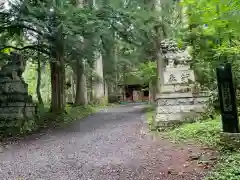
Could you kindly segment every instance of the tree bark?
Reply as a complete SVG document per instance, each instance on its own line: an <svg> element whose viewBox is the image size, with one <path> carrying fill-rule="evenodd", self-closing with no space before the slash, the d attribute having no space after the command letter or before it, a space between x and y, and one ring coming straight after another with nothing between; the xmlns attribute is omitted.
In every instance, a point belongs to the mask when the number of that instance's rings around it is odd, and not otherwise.
<svg viewBox="0 0 240 180"><path fill-rule="evenodd" d="M149 104L152 104L153 102L153 92L152 94L153 90L152 82L150 79L149 84L149 89L148 87L149 91Z"/></svg>
<svg viewBox="0 0 240 180"><path fill-rule="evenodd" d="M72 101L73 103L73 101L76 97L76 80L75 75L73 72L71 75L71 89L72 99L71 97Z"/></svg>
<svg viewBox="0 0 240 180"><path fill-rule="evenodd" d="M76 88L75 105L82 105L86 106L88 103L87 83L87 79L85 73L85 65L83 61L83 59L78 59L75 64L72 65L76 67L72 67L76 75ZM83 7L88 5L88 1L90 0L78 0L74 2L76 2L76 6L80 8L84 8ZM86 46L86 39L83 39L84 43L84 46ZM81 38L83 38L82 36Z"/></svg>
<svg viewBox="0 0 240 180"><path fill-rule="evenodd" d="M126 89L124 84L123 89L123 101L126 101L127 100L126 95Z"/></svg>
<svg viewBox="0 0 240 180"><path fill-rule="evenodd" d="M93 69L91 66L91 73L89 79L89 83L90 91L89 94L90 92L89 97L90 102L93 102L93 87L94 89L93 84L93 80L92 69Z"/></svg>
<svg viewBox="0 0 240 180"><path fill-rule="evenodd" d="M100 103L100 104L104 103L104 89L103 72L103 68L102 57L101 53L98 52L97 54L96 52L96 56L94 68L96 75L97 73L98 79L98 80L94 82L94 100L96 103Z"/></svg>
<svg viewBox="0 0 240 180"><path fill-rule="evenodd" d="M160 44L163 39L166 38L163 33L165 31L162 29L158 26L157 25L154 29L156 34L155 48L156 52L155 57L157 61L157 77L156 90L156 94L159 95L160 95L161 91L161 88L164 83L164 69L165 65L164 60L162 53ZM161 5L161 0L156 0L155 3L154 7L156 11L160 12L162 8ZM163 24L162 19L161 17L156 17L157 21L161 24ZM164 26L161 27L164 28Z"/></svg>
<svg viewBox="0 0 240 180"><path fill-rule="evenodd" d="M50 111L54 113L60 114L65 112L65 65L62 52L56 52L56 61L50 63L51 73L51 93L52 99L51 104Z"/></svg>
<svg viewBox="0 0 240 180"><path fill-rule="evenodd" d="M156 92L158 96L161 92L162 85L164 84L164 60L162 55L161 52L157 52L157 76L156 91Z"/></svg>
<svg viewBox="0 0 240 180"><path fill-rule="evenodd" d="M83 62L80 62L80 60L78 60L77 63L76 73L77 77L76 90L75 105L82 105L86 106L88 104L87 87L87 83L85 74L85 70Z"/></svg>
<svg viewBox="0 0 240 180"><path fill-rule="evenodd" d="M37 81L36 92L38 100L38 102L42 107L43 105L43 99L42 99L40 87L41 87L41 63L39 58L38 56L37 65Z"/></svg>
<svg viewBox="0 0 240 180"><path fill-rule="evenodd" d="M105 79L104 84L104 93L105 99L105 103L106 103L110 102L108 100L108 85Z"/></svg>

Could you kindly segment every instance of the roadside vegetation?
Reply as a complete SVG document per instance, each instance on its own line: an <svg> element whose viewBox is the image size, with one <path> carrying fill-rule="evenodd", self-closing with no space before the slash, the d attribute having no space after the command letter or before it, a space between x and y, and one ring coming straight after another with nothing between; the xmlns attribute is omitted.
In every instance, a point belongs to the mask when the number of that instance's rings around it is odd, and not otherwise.
<svg viewBox="0 0 240 180"><path fill-rule="evenodd" d="M159 49L155 40L158 36L158 32L155 32L157 24L164 22L156 20L160 13L154 9L152 2L139 1L135 0L126 2L120 0L114 1L91 0L79 1L52 0L48 1L34 1L22 0L18 1L7 1L0 4L0 66L6 65L6 61L12 53L20 54L25 64L23 78L28 85L28 91L38 108L37 118L33 119L14 120L10 121L0 120L0 137L26 135L34 132L43 127L65 125L75 120L88 115L94 112L99 108L113 104L119 103L122 96L122 102L126 102L126 94L123 87L129 84L136 84L145 85L149 83L153 86L155 82L156 64L155 58ZM166 8L170 4L169 10L176 6L180 5L172 1L163 4ZM177 27L173 26L168 32L172 34ZM166 11L166 15L172 16Z"/></svg>
<svg viewBox="0 0 240 180"><path fill-rule="evenodd" d="M240 150L236 149L229 149L229 147L222 143L220 139L220 134L222 130L221 120L222 119L218 116L211 120L211 118L197 122L189 124L185 124L178 127L174 129L163 132L159 132L159 135L167 138L171 141L175 143L184 143L193 142L196 144L202 145L209 148L219 152L219 156L216 164L212 171L205 180L240 180L240 168L239 170L240 163ZM154 111L153 110L146 112L147 117L151 128L152 118L153 114L154 116Z"/></svg>
<svg viewBox="0 0 240 180"><path fill-rule="evenodd" d="M185 44L192 47L192 68L194 69L197 82L206 88L213 92L217 92L216 69L218 66L227 62L232 64L234 79L236 86L238 106L240 106L240 98L239 94L240 86L240 75L239 71L240 65L239 57L240 53L239 42L240 33L239 29L240 25L238 20L239 16L240 5L235 1L219 0L213 1L201 0L203 1L193 0L185 0L180 4L187 9L187 15L188 29L181 36L179 43L179 47ZM166 132L160 132L161 135L164 135L176 142L181 142L192 141L209 147L219 151L220 155L218 163L213 171L208 178L210 180L236 180L240 179L240 174L239 169L240 163L239 159L240 155L240 151L236 149L231 149L220 142L220 134L222 130L221 125L221 118L217 116L213 119L208 119L189 124L182 125ZM152 117L153 113L148 112L148 120L151 125L152 122ZM219 113L218 108L216 108L216 113Z"/></svg>
<svg viewBox="0 0 240 180"><path fill-rule="evenodd" d="M182 142L186 142L190 141L206 146L215 150L219 151L220 156L218 162L213 170L213 172L209 174L207 180L225 180L229 179L234 180L238 180L240 177L240 169L238 168L240 165L240 151L236 149L230 149L220 142L220 134L222 130L221 123L221 119L219 116L214 119L208 119L203 121L190 124L186 124L173 130L166 133L167 136L177 143Z"/></svg>
<svg viewBox="0 0 240 180"><path fill-rule="evenodd" d="M36 131L41 128L66 125L77 119L85 117L110 103L118 103L121 96L126 102L126 94L122 87L132 84L148 85L150 96L149 100L152 104L161 86L160 81L164 64L164 60L161 48L160 42L166 39L173 39L177 41L180 48L184 49L190 45L192 59L191 66L195 72L197 82L206 89L216 92L217 88L215 68L222 64L227 62L232 64L238 97L238 104L240 104L240 20L240 5L239 1L219 0L185 0L181 1L171 0L152 1L134 0L129 1L89 0L80 1L72 0L60 0L38 1L21 0L17 1L8 1L7 5L0 3L0 66L2 66L11 52L19 53L27 63L23 77L28 85L28 90L38 107L38 118L34 119L14 120L10 121L0 120L0 136L8 136L25 135ZM217 149L221 154L221 158L211 179L239 179L238 160L240 156L238 151L231 152L223 147L219 141L219 136L221 129L220 118L180 126L164 133L178 142L192 140ZM149 107L147 114L150 129L154 129L152 116L154 112Z"/></svg>

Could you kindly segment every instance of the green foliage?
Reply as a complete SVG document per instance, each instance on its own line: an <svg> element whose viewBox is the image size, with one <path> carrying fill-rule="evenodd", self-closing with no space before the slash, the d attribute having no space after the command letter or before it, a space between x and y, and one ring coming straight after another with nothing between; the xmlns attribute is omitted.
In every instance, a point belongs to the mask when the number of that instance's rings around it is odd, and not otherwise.
<svg viewBox="0 0 240 180"><path fill-rule="evenodd" d="M51 99L51 84L50 67L48 63L43 66L42 65L41 74L42 72L41 76L42 82L41 80L41 85L40 89L43 101L44 102L46 103L44 104L49 104L49 103Z"/></svg>
<svg viewBox="0 0 240 180"><path fill-rule="evenodd" d="M190 124L186 124L179 127L167 133L176 141L183 141L194 140L197 142L213 147L218 147L220 138L221 126L220 118L219 117L213 120L205 120L201 122L198 122Z"/></svg>
<svg viewBox="0 0 240 180"><path fill-rule="evenodd" d="M154 127L154 123L153 125L154 122L155 108L154 106L151 106L147 108L145 112L147 113L145 113L146 115L147 121L149 128L149 130L152 130Z"/></svg>
<svg viewBox="0 0 240 180"><path fill-rule="evenodd" d="M219 140L221 129L221 121L219 117L213 120L206 120L199 122L188 124L183 125L167 133L176 141L179 142L183 141L194 140L197 142L214 147L217 147L219 144Z"/></svg>
<svg viewBox="0 0 240 180"><path fill-rule="evenodd" d="M120 100L121 94L109 94L108 99L110 104L111 103L118 103Z"/></svg>
<svg viewBox="0 0 240 180"><path fill-rule="evenodd" d="M31 96L32 94L33 99L37 102L36 88L37 78L37 73L36 68L37 70L37 66L35 63L28 61L23 74L23 77L25 81L28 85L28 91ZM47 64L41 67L43 68L41 69L42 73L42 78L41 85L40 89L44 103L48 104L50 101L51 92L50 73L50 69L49 64Z"/></svg>
<svg viewBox="0 0 240 180"><path fill-rule="evenodd" d="M35 100L36 100L36 77L37 79L36 65L32 63L28 62L25 68L24 74L23 72L23 77L25 81L28 85L28 91L30 95L32 95Z"/></svg>
<svg viewBox="0 0 240 180"><path fill-rule="evenodd" d="M1 120L0 123L0 138L2 138L14 136L21 136L29 134L34 132L42 128L51 127L61 127L73 122L74 121L79 120L97 111L98 111L99 106L94 106L90 105L86 107L82 106L75 106L77 107L67 106L66 109L66 114L58 115L51 113L49 113L49 107L47 106L43 107L39 106L38 116L34 119L29 119L9 120Z"/></svg>
<svg viewBox="0 0 240 180"><path fill-rule="evenodd" d="M62 122L60 121L59 125L62 126L66 125L72 122L83 118L88 116L93 113L97 111L96 107L94 107L90 105L85 107L83 106L77 106L75 107L67 106L66 109L67 114L65 114Z"/></svg>
<svg viewBox="0 0 240 180"><path fill-rule="evenodd" d="M58 119L57 117L56 122L57 122L56 125L59 126L64 126L69 124L73 122L74 121L79 120L88 116L98 111L102 108L114 106L114 104L106 104L102 105L94 104L96 105L92 104L94 105L80 106L67 106L66 109L67 114L65 114L63 115L63 119L61 118Z"/></svg>
<svg viewBox="0 0 240 180"><path fill-rule="evenodd" d="M37 128L36 120L34 119L25 119L11 120L7 119L5 120L1 120L0 123L0 138L12 136L17 136L24 135L36 130Z"/></svg>
<svg viewBox="0 0 240 180"><path fill-rule="evenodd" d="M196 143L201 143L202 145L206 145L220 151L220 159L218 159L218 162L216 166L206 179L207 180L227 180L225 179L238 180L240 177L240 173L239 169L240 161L240 153L239 151L233 152L228 151L225 147L222 143L220 143L221 121L219 117L213 120L208 120L191 124L182 125L182 126L171 131L166 133L175 141L178 142L182 142L193 141Z"/></svg>
<svg viewBox="0 0 240 180"><path fill-rule="evenodd" d="M137 71L132 73L134 74L132 75L134 75L140 78L140 80L142 83L146 83L153 82L153 84L156 84L156 70L157 72L156 62L153 62L149 61L147 62L138 64L140 65L138 66L137 67Z"/></svg>
<svg viewBox="0 0 240 180"><path fill-rule="evenodd" d="M184 0L182 4L187 10L188 18L189 22L188 31L185 35L184 39L185 39L187 43L193 47L192 56L193 54L193 68L195 69L197 80L202 84L212 89L216 89L216 75L215 71L216 67L225 62L230 62L233 66L234 73L236 77L237 82L240 83L240 75L238 69L240 68L239 55L239 39L240 35L239 30L239 13L235 13L240 10L240 5L234 1L221 0L211 1L204 0L200 1L194 0Z"/></svg>
<svg viewBox="0 0 240 180"><path fill-rule="evenodd" d="M219 161L220 163L217 165L215 170L211 173L210 173L208 178L205 179L208 180L239 180L240 178L240 168L239 170L240 162L240 152L230 152L232 153L224 154Z"/></svg>

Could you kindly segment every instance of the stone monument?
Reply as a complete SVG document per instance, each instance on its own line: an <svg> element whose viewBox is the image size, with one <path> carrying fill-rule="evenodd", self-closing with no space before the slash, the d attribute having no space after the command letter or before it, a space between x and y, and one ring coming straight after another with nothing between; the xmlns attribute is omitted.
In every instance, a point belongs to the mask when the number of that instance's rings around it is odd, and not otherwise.
<svg viewBox="0 0 240 180"><path fill-rule="evenodd" d="M33 103L32 98L28 93L28 86L24 81L22 77L22 73L23 73L25 67L25 63L23 59L20 55L15 53L11 53L6 64L7 65L2 66L2 67L0 71L0 120L10 120L21 119L32 118L36 117L36 115L37 109L35 104Z"/></svg>
<svg viewBox="0 0 240 180"><path fill-rule="evenodd" d="M209 99L209 93L201 91L200 87L195 81L194 71L190 69L190 65L191 57L188 51L188 47L185 51L181 51L177 46L176 42L169 40L165 40L161 42L161 46L162 52L165 58L166 64L167 62L164 72L164 83L161 89L161 93L156 99L157 108L156 109L155 125L159 128L163 128L180 124L184 122L193 121L201 113L205 112L207 107L207 102Z"/></svg>
<svg viewBox="0 0 240 180"><path fill-rule="evenodd" d="M220 66L216 69L217 76L218 90L218 97L220 104L221 111L222 127L222 131L220 134L220 138L221 144L225 146L225 149L238 150L240 149L240 137L238 111L235 85L234 78L232 71L232 67L230 63L227 63Z"/></svg>
<svg viewBox="0 0 240 180"><path fill-rule="evenodd" d="M221 111L222 124L223 128L223 132L230 133L239 133L239 126L238 111L237 104L236 91L233 79L231 63L228 63L221 66L216 69L217 74L218 90L218 95L220 103Z"/></svg>

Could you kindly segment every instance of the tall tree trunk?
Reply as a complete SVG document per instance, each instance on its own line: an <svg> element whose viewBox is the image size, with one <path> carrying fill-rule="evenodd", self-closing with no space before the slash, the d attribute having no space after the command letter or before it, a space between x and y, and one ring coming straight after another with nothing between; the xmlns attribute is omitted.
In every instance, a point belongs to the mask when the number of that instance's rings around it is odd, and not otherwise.
<svg viewBox="0 0 240 180"><path fill-rule="evenodd" d="M82 105L86 106L88 104L87 87L87 83L85 74L85 70L83 62L80 62L80 60L78 60L77 63L76 73L77 77L76 90L75 105Z"/></svg>
<svg viewBox="0 0 240 180"><path fill-rule="evenodd" d="M164 69L165 65L164 60L162 53L160 44L163 39L167 37L164 37L164 31L167 32L164 30L162 29L158 26L157 25L154 29L156 34L155 48L156 52L155 57L157 61L157 78L156 91L157 95L160 95L161 91L161 88L164 82ZM162 7L161 0L157 0L155 1L154 10L160 12L161 12ZM163 24L162 19L161 17L156 17L156 20L161 24ZM164 26L161 27L164 28Z"/></svg>
<svg viewBox="0 0 240 180"><path fill-rule="evenodd" d="M153 102L153 87L151 79L149 82L149 89L148 87L149 91L149 104L152 104Z"/></svg>
<svg viewBox="0 0 240 180"><path fill-rule="evenodd" d="M42 107L43 105L43 99L42 99L40 87L41 87L41 63L39 58L38 56L37 65L37 81L36 92L38 100L38 102Z"/></svg>
<svg viewBox="0 0 240 180"><path fill-rule="evenodd" d="M126 101L127 100L126 93L126 89L124 84L123 89L123 101Z"/></svg>
<svg viewBox="0 0 240 180"><path fill-rule="evenodd" d="M110 102L108 100L108 85L106 79L104 82L104 93L105 99L105 103L106 103Z"/></svg>
<svg viewBox="0 0 240 180"><path fill-rule="evenodd" d="M93 75L91 74L93 74L92 70L93 72L92 68L93 69L91 66L91 73L89 79L89 84L90 90L89 94L90 92L89 97L90 102L93 102L93 87L94 89L93 84Z"/></svg>
<svg viewBox="0 0 240 180"><path fill-rule="evenodd" d="M76 82L75 78L76 80L75 75L73 72L71 75L71 91L72 99L71 97L72 101L73 103L73 101L76 97Z"/></svg>
<svg viewBox="0 0 240 180"><path fill-rule="evenodd" d="M155 35L156 35L155 39L154 48L155 52L154 57L156 59L157 63L157 69L156 76L157 74L156 91L156 98L160 96L162 87L164 83L164 60L161 49L161 42L164 38L164 31L165 33L167 32L160 28L164 28L164 26L159 26L159 24L161 25L163 24L161 16L156 16L155 18L156 22L158 22L154 28L153 31L155 31ZM150 5L152 10L153 11L157 12L161 12L161 1L159 0L153 0ZM156 116L153 124L154 127L158 126ZM158 109L157 107L156 112ZM157 111L156 114L158 113Z"/></svg>
<svg viewBox="0 0 240 180"><path fill-rule="evenodd" d="M51 73L51 86L52 98L50 111L54 113L60 114L65 112L65 65L63 57L62 51L58 51L57 53L56 51L56 61L50 63Z"/></svg>
<svg viewBox="0 0 240 180"><path fill-rule="evenodd" d="M156 90L156 94L159 95L160 95L162 87L164 83L164 60L162 55L161 52L158 52L156 57L157 61L157 77Z"/></svg>
<svg viewBox="0 0 240 180"><path fill-rule="evenodd" d="M94 68L94 70L97 76L98 76L98 80L94 82L93 89L94 89L93 98L95 103L105 104L104 95L104 86L103 69L103 62L102 57L103 59L102 52L98 51L97 51L93 53L95 57ZM95 9L96 9L96 1L94 0L85 0L87 6L88 5L90 8ZM102 41L101 44L103 43Z"/></svg>
<svg viewBox="0 0 240 180"><path fill-rule="evenodd" d="M85 73L85 65L83 61L83 59L78 59L76 62L75 67L72 67L75 72L76 76L76 92L75 101L75 105L82 105L86 106L88 103L87 83L87 79ZM87 6L88 0L77 0L75 5L80 8L82 8L85 6ZM84 42L84 46L87 46L88 44L85 39L84 40L82 36L81 38L82 38Z"/></svg>
<svg viewBox="0 0 240 180"><path fill-rule="evenodd" d="M96 55L96 57L94 67L95 73L97 74L98 78L98 80L94 82L94 100L96 103L100 103L100 104L104 103L104 89L103 72L103 66L102 57L101 53L97 52Z"/></svg>

